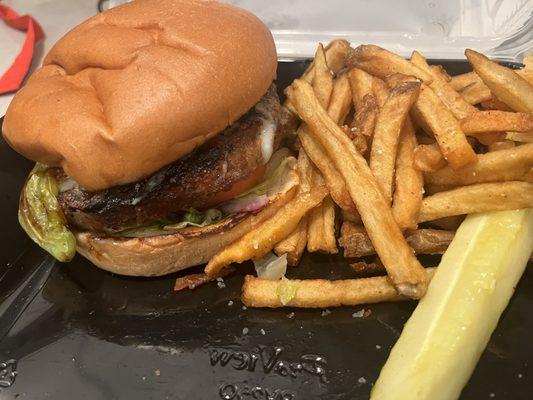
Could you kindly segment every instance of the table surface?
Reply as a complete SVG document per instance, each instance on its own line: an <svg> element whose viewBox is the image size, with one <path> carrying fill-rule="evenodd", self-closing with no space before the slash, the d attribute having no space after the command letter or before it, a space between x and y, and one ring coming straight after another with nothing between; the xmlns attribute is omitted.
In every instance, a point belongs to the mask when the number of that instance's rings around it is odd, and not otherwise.
<svg viewBox="0 0 533 400"><path fill-rule="evenodd" d="M20 15L30 14L37 20L42 27L46 35L44 39L37 47L30 71L31 72L40 66L45 55L55 42L69 30L80 22L97 13L97 0L4 0L3 3L11 8ZM0 75L6 70L14 60L24 41L25 33L14 30L0 22ZM4 115L7 108L14 94L0 95L0 116Z"/></svg>

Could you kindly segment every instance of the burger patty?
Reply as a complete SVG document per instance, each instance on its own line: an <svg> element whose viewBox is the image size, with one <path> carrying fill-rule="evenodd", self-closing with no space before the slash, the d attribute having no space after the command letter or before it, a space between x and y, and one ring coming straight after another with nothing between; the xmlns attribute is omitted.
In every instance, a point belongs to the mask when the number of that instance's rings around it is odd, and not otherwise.
<svg viewBox="0 0 533 400"><path fill-rule="evenodd" d="M143 225L166 217L173 213L193 207L202 209L215 194L229 190L234 184L246 178L258 168L266 163L272 152L279 147L283 134L283 123L286 119L274 86L274 84L256 105L249 112L212 139L191 153L142 180L96 192L88 192L76 185L59 192L58 199L63 209L70 226L84 230L100 232L115 232L126 228ZM71 186L73 182L64 176L60 181L60 187Z"/></svg>

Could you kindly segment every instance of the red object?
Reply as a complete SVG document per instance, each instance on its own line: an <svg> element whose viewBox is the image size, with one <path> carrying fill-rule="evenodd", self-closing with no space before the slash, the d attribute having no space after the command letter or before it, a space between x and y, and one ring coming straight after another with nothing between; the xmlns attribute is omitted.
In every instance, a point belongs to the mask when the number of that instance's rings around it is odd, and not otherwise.
<svg viewBox="0 0 533 400"><path fill-rule="evenodd" d="M34 45L41 40L44 36L43 30L40 26L31 16L27 15L20 16L10 8L0 3L0 19L4 21L7 25L17 30L26 31L26 37L21 50L10 67L0 78L0 94L16 91L20 86L29 69L33 55L34 49Z"/></svg>

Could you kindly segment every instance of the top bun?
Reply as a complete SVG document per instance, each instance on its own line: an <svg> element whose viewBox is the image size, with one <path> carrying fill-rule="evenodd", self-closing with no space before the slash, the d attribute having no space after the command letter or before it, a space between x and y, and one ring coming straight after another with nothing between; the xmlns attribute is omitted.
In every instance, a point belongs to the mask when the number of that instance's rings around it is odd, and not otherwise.
<svg viewBox="0 0 533 400"><path fill-rule="evenodd" d="M54 166L59 166L85 189L93 191L138 180L189 153L247 112L264 94L274 79L277 65L275 47L270 31L256 16L242 9L216 1L170 0L137 0L96 15L73 29L57 42L45 58L43 65L16 95L8 108L3 125L3 134L13 148L30 159Z"/></svg>

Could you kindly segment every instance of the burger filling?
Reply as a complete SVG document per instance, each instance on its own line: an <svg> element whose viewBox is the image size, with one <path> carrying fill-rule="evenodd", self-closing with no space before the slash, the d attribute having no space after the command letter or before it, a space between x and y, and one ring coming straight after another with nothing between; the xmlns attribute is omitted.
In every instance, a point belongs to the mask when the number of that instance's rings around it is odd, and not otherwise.
<svg viewBox="0 0 533 400"><path fill-rule="evenodd" d="M273 85L258 103L246 114L219 134L193 152L140 181L95 192L89 192L80 187L60 169L43 166L38 164L30 176L22 194L19 218L27 230L33 231L34 240L41 244L51 241L48 247L60 242L70 233L69 228L117 236L132 237L158 235L191 226L202 227L218 222L230 214L256 212L267 204L269 192L275 189L275 183L294 160L286 149L279 150L282 141L286 117ZM50 215L55 216L53 221L48 219Z"/></svg>

